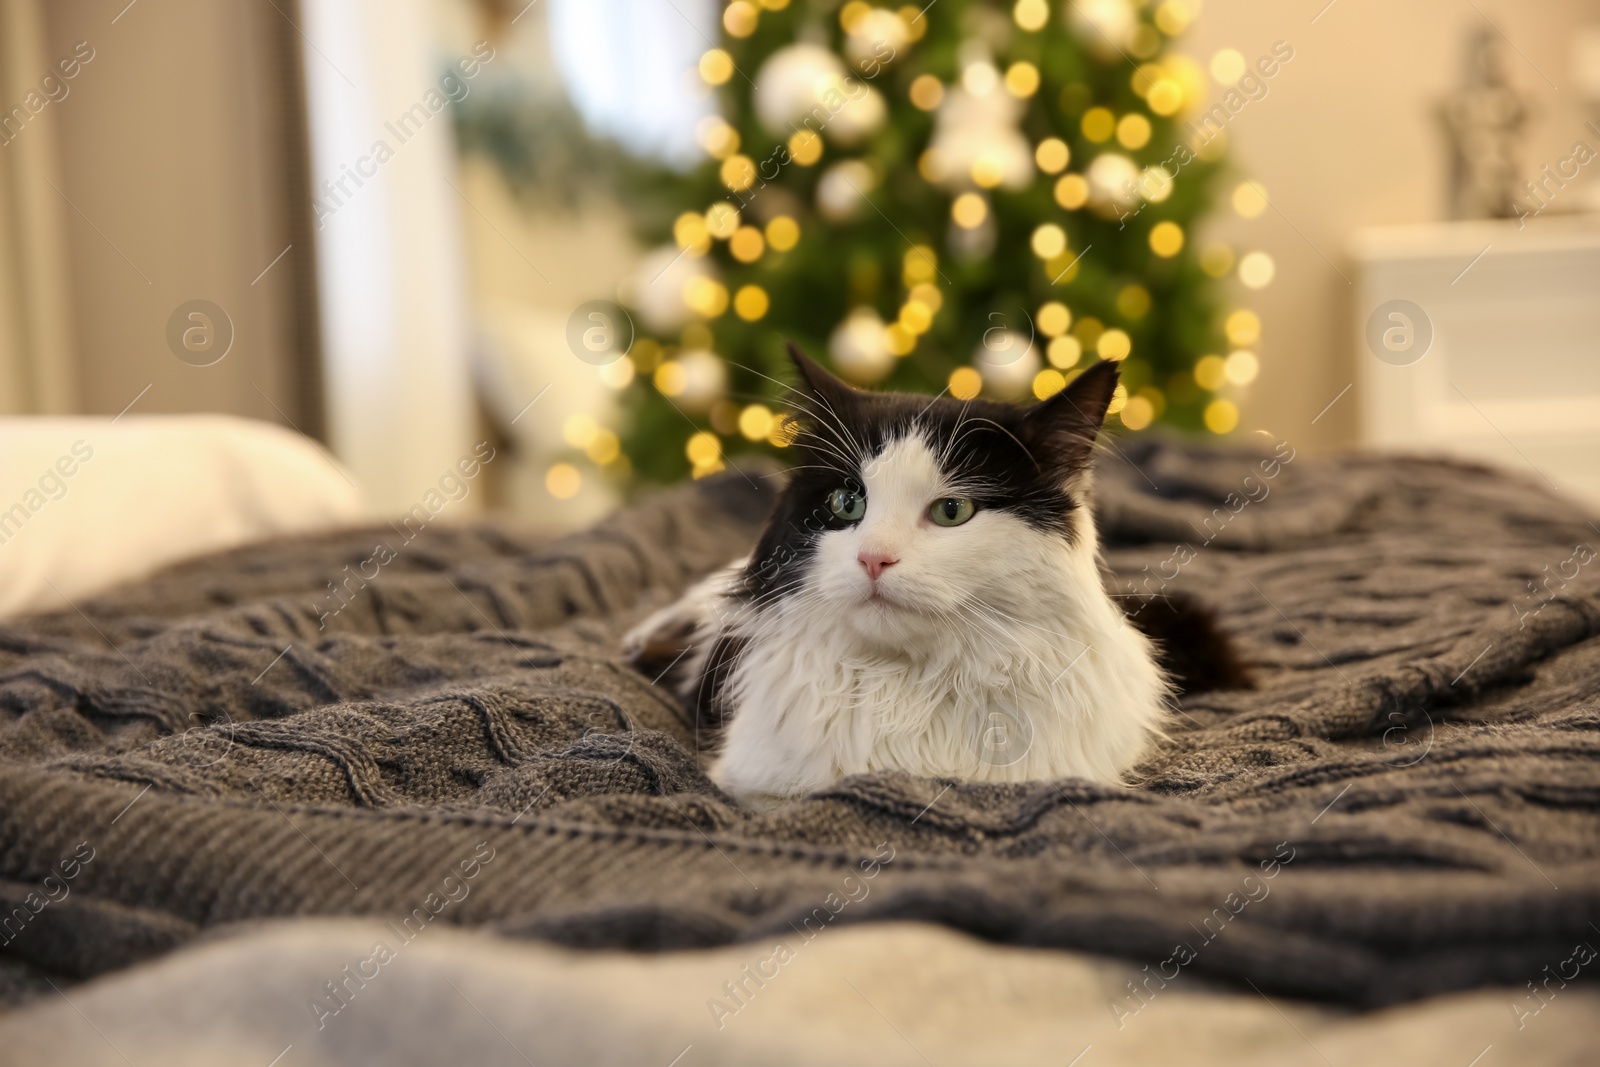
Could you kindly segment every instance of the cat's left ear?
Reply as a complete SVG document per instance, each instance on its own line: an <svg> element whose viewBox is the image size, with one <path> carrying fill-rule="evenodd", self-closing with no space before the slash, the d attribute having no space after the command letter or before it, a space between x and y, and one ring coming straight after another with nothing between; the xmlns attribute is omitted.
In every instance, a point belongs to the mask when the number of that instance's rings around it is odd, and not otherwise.
<svg viewBox="0 0 1600 1067"><path fill-rule="evenodd" d="M828 421L840 421L843 413L853 407L854 397L857 391L807 356L793 341L787 343L788 354L798 373L799 383L796 389L796 407L806 409Z"/></svg>
<svg viewBox="0 0 1600 1067"><path fill-rule="evenodd" d="M1113 361L1102 361L1088 368L1061 391L1024 412L1024 441L1036 462L1065 481L1090 467L1094 442L1105 417L1119 379L1119 365Z"/></svg>

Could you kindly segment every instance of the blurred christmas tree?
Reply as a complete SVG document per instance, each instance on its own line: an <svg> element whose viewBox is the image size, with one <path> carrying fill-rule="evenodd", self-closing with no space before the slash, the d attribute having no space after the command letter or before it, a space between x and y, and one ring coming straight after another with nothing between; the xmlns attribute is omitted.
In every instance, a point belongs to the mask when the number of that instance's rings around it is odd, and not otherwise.
<svg viewBox="0 0 1600 1067"><path fill-rule="evenodd" d="M1165 49L1196 15L1200 0L1076 0L1072 2L957 0L891 10L855 0L733 0L722 11L723 42L700 57L698 76L714 90L718 111L696 130L708 160L690 172L652 172L629 199L652 251L624 295L636 324L621 443L636 475L654 483L713 472L739 452L782 447L783 341L791 338L847 379L862 385L967 397L1044 398L1097 359L1122 360L1124 386L1112 407L1122 427L1135 431L1156 423L1226 434L1237 422L1237 409L1215 392L1254 373L1254 356L1240 374L1216 354L1224 342L1252 344L1260 324L1248 310L1220 319L1218 279L1234 268L1226 246L1197 251L1192 237L1209 206L1224 139L1186 124L1208 91L1199 65Z"/></svg>

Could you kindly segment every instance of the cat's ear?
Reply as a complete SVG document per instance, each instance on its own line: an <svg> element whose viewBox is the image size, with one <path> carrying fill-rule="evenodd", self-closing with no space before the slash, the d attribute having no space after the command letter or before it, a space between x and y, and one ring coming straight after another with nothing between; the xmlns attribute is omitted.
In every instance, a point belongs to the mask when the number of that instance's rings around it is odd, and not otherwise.
<svg viewBox="0 0 1600 1067"><path fill-rule="evenodd" d="M832 416L836 419L844 411L852 406L856 390L832 374L805 354L796 344L791 341L787 343L787 351L798 373L799 381L796 387L796 406L819 416Z"/></svg>
<svg viewBox="0 0 1600 1067"><path fill-rule="evenodd" d="M1087 369L1062 390L1024 412L1024 440L1037 463L1065 480L1090 467L1094 442L1104 420L1119 379L1119 364L1103 360Z"/></svg>

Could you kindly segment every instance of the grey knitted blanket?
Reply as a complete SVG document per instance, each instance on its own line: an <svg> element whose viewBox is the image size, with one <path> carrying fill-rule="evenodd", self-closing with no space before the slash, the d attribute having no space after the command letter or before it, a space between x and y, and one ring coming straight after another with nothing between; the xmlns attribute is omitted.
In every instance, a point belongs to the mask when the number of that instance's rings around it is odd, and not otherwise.
<svg viewBox="0 0 1600 1067"><path fill-rule="evenodd" d="M839 924L900 919L938 920L998 941L1116 954L1148 965L1144 986L1106 993L1113 1015L1134 1014L1159 991L1204 975L1302 996L1373 1005L1492 982L1519 986L1592 971L1600 908L1600 533L1581 510L1528 480L1434 461L1358 458L1326 463L1142 442L1104 464L1098 492L1112 589L1131 600L1181 590L1213 605L1257 669L1258 689L1190 697L1133 789L1073 780L993 787L892 775L859 777L768 814L742 812L703 776L683 710L614 654L621 630L697 576L748 548L772 496L768 472L731 473L641 502L582 535L547 542L499 522L405 534L390 527L261 546L179 566L137 586L0 628L0 998L13 999L158 955L224 924L266 917L339 914L387 918L398 944L439 921L575 945L663 949L782 937L808 940Z"/></svg>

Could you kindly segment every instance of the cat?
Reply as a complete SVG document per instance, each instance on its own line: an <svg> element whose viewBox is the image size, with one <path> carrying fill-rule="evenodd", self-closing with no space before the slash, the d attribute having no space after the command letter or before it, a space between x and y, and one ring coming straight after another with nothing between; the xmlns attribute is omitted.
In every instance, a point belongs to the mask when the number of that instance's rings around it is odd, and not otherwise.
<svg viewBox="0 0 1600 1067"><path fill-rule="evenodd" d="M798 460L754 551L703 581L627 634L623 650L637 665L659 665L675 652L676 688L701 725L721 735L708 774L728 795L761 807L814 792L854 773L890 771L991 783L1078 777L1119 784L1158 740L1174 692L1151 640L1130 622L1102 586L1089 492L1095 441L1119 381L1116 362L1096 362L1052 397L1026 408L998 401L866 392L843 383L790 344L798 376L791 450Z"/></svg>

